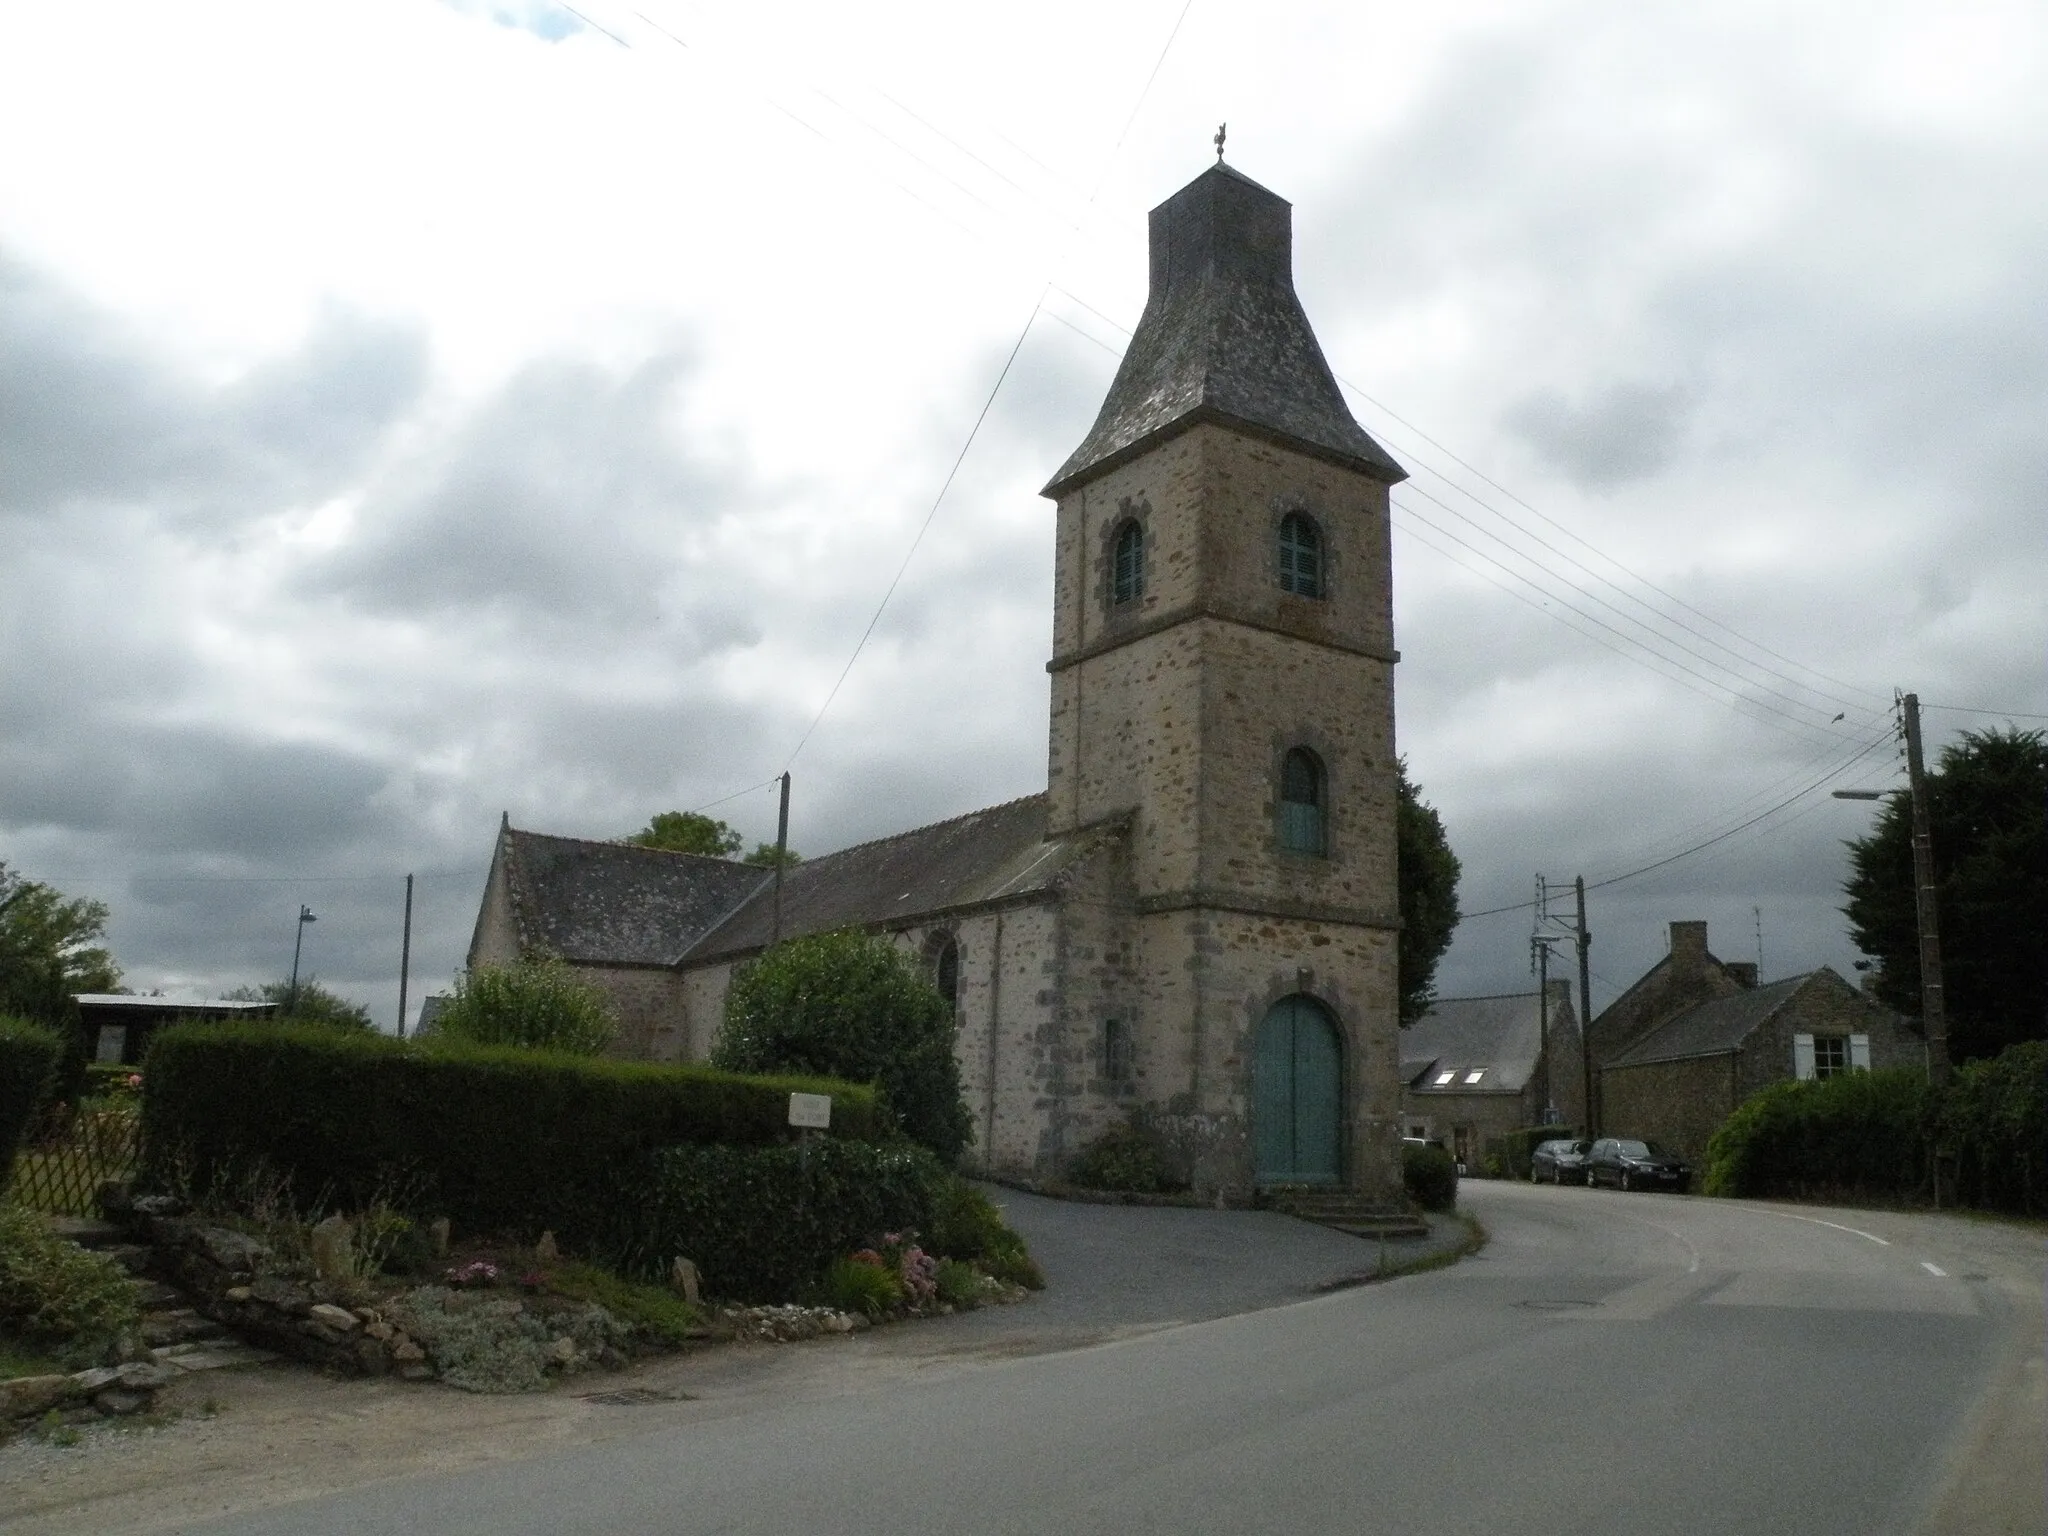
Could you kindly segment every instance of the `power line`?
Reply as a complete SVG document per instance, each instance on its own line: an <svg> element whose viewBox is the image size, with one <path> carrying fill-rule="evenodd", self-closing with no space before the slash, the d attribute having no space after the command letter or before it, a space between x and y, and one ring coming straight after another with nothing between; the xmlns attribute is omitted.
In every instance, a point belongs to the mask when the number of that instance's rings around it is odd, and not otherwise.
<svg viewBox="0 0 2048 1536"><path fill-rule="evenodd" d="M2020 711L1987 709L1965 706L1929 703L1923 701L1920 707L1924 710L1938 710L1946 712L1956 712L2014 719L2048 720L2048 714L2022 712Z"/></svg>

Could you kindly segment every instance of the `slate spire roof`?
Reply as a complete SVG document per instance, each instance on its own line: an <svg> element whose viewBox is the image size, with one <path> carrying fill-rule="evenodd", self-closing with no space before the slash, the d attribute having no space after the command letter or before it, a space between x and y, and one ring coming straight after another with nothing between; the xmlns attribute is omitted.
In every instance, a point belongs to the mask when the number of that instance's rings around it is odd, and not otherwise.
<svg viewBox="0 0 2048 1536"><path fill-rule="evenodd" d="M1291 267L1291 204L1220 162L1150 212L1150 291L1145 309L1094 427L1044 490L1053 497L1130 459L1169 435L1205 420L1235 426L1365 472L1391 485L1407 474L1353 419L1294 291Z"/></svg>

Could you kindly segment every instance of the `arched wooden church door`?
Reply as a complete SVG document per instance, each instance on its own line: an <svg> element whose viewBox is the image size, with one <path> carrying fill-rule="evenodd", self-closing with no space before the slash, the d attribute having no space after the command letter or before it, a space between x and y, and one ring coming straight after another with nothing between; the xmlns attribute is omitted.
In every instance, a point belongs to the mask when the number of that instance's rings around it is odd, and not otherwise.
<svg viewBox="0 0 2048 1536"><path fill-rule="evenodd" d="M1341 1054L1335 1022L1320 1002L1299 993L1280 999L1268 1012L1258 1028L1254 1073L1253 1124L1256 1180L1260 1185L1341 1183Z"/></svg>

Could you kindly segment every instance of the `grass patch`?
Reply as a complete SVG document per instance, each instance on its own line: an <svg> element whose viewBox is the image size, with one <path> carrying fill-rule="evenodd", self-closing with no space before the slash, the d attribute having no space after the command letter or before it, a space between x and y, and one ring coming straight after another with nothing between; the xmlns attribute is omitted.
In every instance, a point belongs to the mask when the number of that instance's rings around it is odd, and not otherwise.
<svg viewBox="0 0 2048 1536"><path fill-rule="evenodd" d="M635 1329L661 1342L679 1347L705 1322L702 1312L665 1288L624 1279L595 1265L571 1261L563 1263L550 1274L546 1287L555 1294L573 1300L599 1305Z"/></svg>
<svg viewBox="0 0 2048 1536"><path fill-rule="evenodd" d="M55 1358L32 1350L14 1341L0 1339L0 1380L63 1373L65 1366Z"/></svg>

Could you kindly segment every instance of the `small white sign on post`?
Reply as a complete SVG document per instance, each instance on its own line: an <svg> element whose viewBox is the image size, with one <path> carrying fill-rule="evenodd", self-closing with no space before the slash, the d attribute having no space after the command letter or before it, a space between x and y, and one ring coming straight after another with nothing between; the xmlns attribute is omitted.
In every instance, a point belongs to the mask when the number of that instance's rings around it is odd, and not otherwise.
<svg viewBox="0 0 2048 1536"><path fill-rule="evenodd" d="M823 1130L830 1127L832 1098L827 1095L792 1092L789 1099L788 1122L792 1127Z"/></svg>

